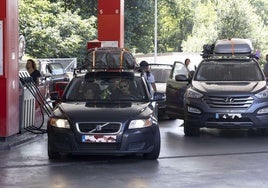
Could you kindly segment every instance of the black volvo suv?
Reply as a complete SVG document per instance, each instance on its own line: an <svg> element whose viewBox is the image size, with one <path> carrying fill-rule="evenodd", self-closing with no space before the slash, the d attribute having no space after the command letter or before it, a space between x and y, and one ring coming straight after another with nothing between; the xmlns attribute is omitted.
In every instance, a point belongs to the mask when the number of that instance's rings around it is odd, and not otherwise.
<svg viewBox="0 0 268 188"><path fill-rule="evenodd" d="M78 72L67 86L61 98L55 96L51 97L56 100L56 104L53 115L49 119L47 124L48 142L48 155L50 159L59 158L63 154L112 155L135 154L142 154L145 159L154 160L158 158L160 151L160 131L158 125L158 107L157 102L165 99L164 94L155 92L152 96L149 90L149 86L141 73L135 72L133 65L135 61L130 54L123 49L112 48L110 49L101 49L90 51L87 57L90 70L84 74L82 70L78 70ZM131 66L134 70L125 70L126 66Z"/></svg>
<svg viewBox="0 0 268 188"><path fill-rule="evenodd" d="M268 92L266 83L266 79L262 71L258 62L252 53L253 49L250 40L246 39L233 39L229 40L218 40L214 45L205 45L204 50L203 59L192 77L182 62L175 62L169 79L167 82L166 94L167 100L167 106L166 113L170 116L182 119L184 120L184 132L186 136L200 136L200 128L204 127L211 128L219 128L223 129L230 128L257 128L264 131L268 128Z"/></svg>

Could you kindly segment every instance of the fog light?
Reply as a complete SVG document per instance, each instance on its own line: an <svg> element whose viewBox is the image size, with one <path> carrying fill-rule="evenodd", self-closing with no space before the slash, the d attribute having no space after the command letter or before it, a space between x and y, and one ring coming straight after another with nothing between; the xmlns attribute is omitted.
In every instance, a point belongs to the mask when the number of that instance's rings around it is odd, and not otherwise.
<svg viewBox="0 0 268 188"><path fill-rule="evenodd" d="M201 111L199 109L191 107L188 107L188 112L197 114L201 114Z"/></svg>
<svg viewBox="0 0 268 188"><path fill-rule="evenodd" d="M268 108L262 108L264 109L260 109L257 113L258 114L264 114L268 113Z"/></svg>

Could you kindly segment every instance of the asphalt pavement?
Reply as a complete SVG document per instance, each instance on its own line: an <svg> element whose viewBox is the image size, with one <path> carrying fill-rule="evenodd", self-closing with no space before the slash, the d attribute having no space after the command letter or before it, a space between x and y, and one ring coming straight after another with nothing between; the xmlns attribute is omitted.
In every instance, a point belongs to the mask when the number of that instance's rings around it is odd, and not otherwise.
<svg viewBox="0 0 268 188"><path fill-rule="evenodd" d="M268 135L260 136L245 130L231 130L203 129L200 137L185 137L183 132L182 120L164 120L159 123L161 134L161 150L159 159L154 161L144 160L140 157L126 156L66 156L59 160L49 160L47 154L47 134L39 135L34 139L7 150L0 150L0 188L7 188L77 188L75 187L83 188L94 187L103 188L107 187L128 188L193 188L215 188L236 187L250 188L254 187L262 188L266 188L268 184L267 174L268 170Z"/></svg>

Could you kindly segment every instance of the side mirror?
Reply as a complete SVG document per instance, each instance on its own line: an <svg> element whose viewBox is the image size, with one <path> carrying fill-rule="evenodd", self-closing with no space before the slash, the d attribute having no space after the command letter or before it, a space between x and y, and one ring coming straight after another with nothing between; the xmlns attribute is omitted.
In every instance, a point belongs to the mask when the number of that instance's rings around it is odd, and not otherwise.
<svg viewBox="0 0 268 188"><path fill-rule="evenodd" d="M185 75L183 74L179 74L175 76L175 80L178 81L189 81L188 77Z"/></svg>

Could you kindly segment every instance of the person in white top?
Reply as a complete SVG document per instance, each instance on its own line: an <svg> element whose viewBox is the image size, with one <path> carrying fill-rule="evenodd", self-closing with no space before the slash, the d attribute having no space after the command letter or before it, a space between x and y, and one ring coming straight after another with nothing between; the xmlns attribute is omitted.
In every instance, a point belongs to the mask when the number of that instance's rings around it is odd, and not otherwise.
<svg viewBox="0 0 268 188"><path fill-rule="evenodd" d="M193 76L194 73L196 69L196 67L192 64L190 59L188 58L186 58L184 62L186 67L189 71L191 76Z"/></svg>
<svg viewBox="0 0 268 188"><path fill-rule="evenodd" d="M186 58L184 63L185 63L186 66L189 70L189 67L187 66L189 66L191 62L189 58Z"/></svg>
<svg viewBox="0 0 268 188"><path fill-rule="evenodd" d="M156 91L155 79L153 74L151 73L149 69L149 65L148 62L144 61L141 61L140 63L140 67L143 74L143 75L147 81L151 86L154 92L155 91Z"/></svg>

